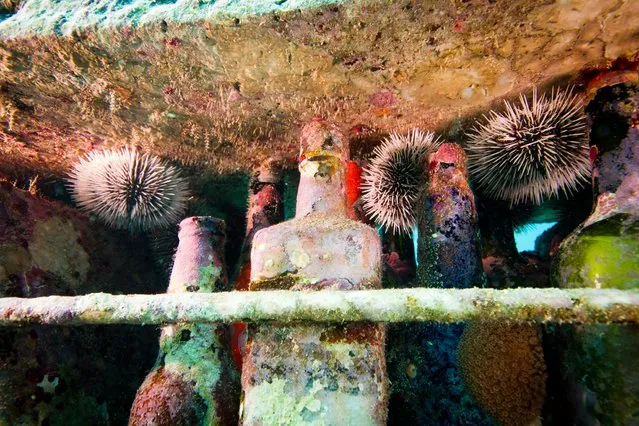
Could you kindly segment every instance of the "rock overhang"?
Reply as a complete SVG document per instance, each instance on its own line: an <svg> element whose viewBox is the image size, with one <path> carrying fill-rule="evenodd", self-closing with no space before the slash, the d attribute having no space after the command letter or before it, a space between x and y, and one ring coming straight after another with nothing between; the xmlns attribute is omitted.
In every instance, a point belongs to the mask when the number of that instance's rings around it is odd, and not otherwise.
<svg viewBox="0 0 639 426"><path fill-rule="evenodd" d="M3 168L20 167L45 174L62 175L78 157L94 149L130 146L212 173L246 172L268 156L281 155L295 163L300 124L316 116L324 116L349 130L361 124L382 131L406 131L413 127L442 131L447 139L463 141L463 133L476 115L535 85L543 87L577 83L588 70L610 67L619 57L632 64L639 51L639 36L626 29L639 22L639 10L628 2L606 1L532 2L527 0L482 2L354 0L196 1L105 0L94 2L24 0L15 13L5 14L0 23L0 133Z"/></svg>

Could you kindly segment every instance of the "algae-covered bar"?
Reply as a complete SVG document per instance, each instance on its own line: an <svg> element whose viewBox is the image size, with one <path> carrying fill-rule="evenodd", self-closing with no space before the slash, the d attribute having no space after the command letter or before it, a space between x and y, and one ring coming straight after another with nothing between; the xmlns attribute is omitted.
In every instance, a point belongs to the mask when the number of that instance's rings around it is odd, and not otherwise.
<svg viewBox="0 0 639 426"><path fill-rule="evenodd" d="M32 324L80 325L97 324L163 324L189 322L275 321L280 322L350 322L355 321L394 322L429 321L448 323L482 318L516 322L546 323L551 322L583 324L608 323L639 324L639 291L586 289L535 289L525 288L509 290L477 289L443 289L424 288L418 289L384 290L302 292L274 291L217 293L211 294L123 295L97 294L72 297L54 296L36 299L0 298L0 326L16 326Z"/></svg>

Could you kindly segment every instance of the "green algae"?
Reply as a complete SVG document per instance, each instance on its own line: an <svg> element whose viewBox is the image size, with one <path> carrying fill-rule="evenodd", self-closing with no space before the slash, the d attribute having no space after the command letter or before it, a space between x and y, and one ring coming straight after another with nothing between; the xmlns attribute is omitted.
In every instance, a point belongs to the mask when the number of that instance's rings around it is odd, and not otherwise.
<svg viewBox="0 0 639 426"><path fill-rule="evenodd" d="M184 377L185 381L194 383L194 387L197 393L206 402L207 412L205 416L208 424L217 424L216 411L216 402L211 391L216 388L221 376L222 363L218 354L222 347L218 340L216 330L217 326L212 324L190 324L172 329L173 334L162 339L160 344L160 348L163 358L164 368L176 372Z"/></svg>
<svg viewBox="0 0 639 426"><path fill-rule="evenodd" d="M379 347L364 335L352 336L359 331L370 331L370 325L364 325L369 330L361 330L359 326L333 327L328 331L324 325L297 326L274 329L269 325L258 325L254 330L252 344L259 343L260 352L256 352L254 345L247 361L249 366L251 386L246 391L245 397L244 424L285 425L311 424L316 425L335 425L340 424L367 425L380 424L378 405L371 400L383 399L386 395L382 367L379 363ZM336 330L338 335L347 334L336 341L321 335ZM375 341L383 343L383 331L375 328ZM367 378L371 373L374 378L372 384ZM288 374L297 371L301 374Z"/></svg>
<svg viewBox="0 0 639 426"><path fill-rule="evenodd" d="M639 403L639 378L637 371L639 356L639 328L635 326L605 325L594 325L586 327L574 327L573 332L565 336L566 351L565 361L576 376L578 382L586 392L596 395L596 403L586 405L585 409L603 425L622 425L635 424L638 418L637 407Z"/></svg>
<svg viewBox="0 0 639 426"><path fill-rule="evenodd" d="M206 292L215 292L227 290L223 287L223 283L220 282L220 278L222 275L222 268L212 263L207 266L200 267L198 273L199 271L200 278L197 284L197 288L205 291ZM188 285L186 288L189 289Z"/></svg>
<svg viewBox="0 0 639 426"><path fill-rule="evenodd" d="M296 274L286 273L273 278L253 280L250 284L250 290L287 290L299 283L308 281Z"/></svg>

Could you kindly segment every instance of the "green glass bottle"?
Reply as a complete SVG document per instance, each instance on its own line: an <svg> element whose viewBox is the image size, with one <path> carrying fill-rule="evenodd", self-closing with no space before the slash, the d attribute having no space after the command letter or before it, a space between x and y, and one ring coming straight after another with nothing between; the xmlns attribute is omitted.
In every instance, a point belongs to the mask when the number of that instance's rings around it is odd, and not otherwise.
<svg viewBox="0 0 639 426"><path fill-rule="evenodd" d="M591 157L593 161L593 184L597 198L594 211L563 243L553 265L553 278L556 286L633 289L639 286L639 85L627 83L601 88L586 109L592 123L591 138Z"/></svg>
<svg viewBox="0 0 639 426"><path fill-rule="evenodd" d="M580 287L630 289L639 289L639 83L624 83L599 89L586 109L592 124L590 140L593 165L593 189L597 197L593 212L562 244L553 262L551 280L554 286L566 288ZM639 423L639 327L620 325L599 325L593 326L556 327L555 342L561 353L559 357L564 396L573 408L572 421L578 424L599 424L622 425Z"/></svg>

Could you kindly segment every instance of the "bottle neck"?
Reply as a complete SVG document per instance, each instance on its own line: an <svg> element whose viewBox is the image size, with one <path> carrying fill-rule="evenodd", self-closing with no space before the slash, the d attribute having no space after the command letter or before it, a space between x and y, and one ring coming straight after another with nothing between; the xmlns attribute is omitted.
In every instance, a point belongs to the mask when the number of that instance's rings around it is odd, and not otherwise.
<svg viewBox="0 0 639 426"><path fill-rule="evenodd" d="M257 170L249 181L249 195L247 217L247 224L245 236L245 246L243 249L242 257L249 261L253 236L259 230L273 225L282 221L284 216L283 205L282 174L282 169L280 164L273 160L269 160Z"/></svg>
<svg viewBox="0 0 639 426"><path fill-rule="evenodd" d="M319 160L313 160L303 159L299 166L300 174L300 182L298 188L296 208L296 218L300 218L312 213L322 213L345 216L346 214L346 206L344 184L344 168L339 158L331 156L326 156Z"/></svg>
<svg viewBox="0 0 639 426"><path fill-rule="evenodd" d="M167 293L206 292L212 292L226 289L227 281L223 255L225 240L225 224L223 220L210 217L189 217L180 222L179 243L176 253Z"/></svg>

